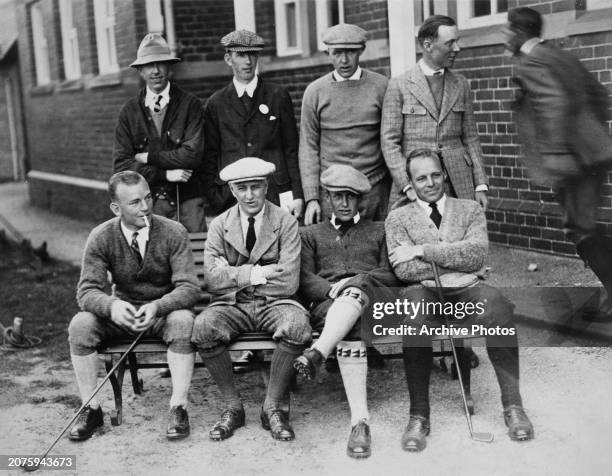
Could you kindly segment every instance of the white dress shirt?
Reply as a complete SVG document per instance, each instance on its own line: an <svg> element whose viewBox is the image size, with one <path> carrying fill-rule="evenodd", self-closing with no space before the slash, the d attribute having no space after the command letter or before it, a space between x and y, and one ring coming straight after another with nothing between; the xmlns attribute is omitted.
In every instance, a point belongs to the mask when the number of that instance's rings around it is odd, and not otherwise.
<svg viewBox="0 0 612 476"><path fill-rule="evenodd" d="M249 97L252 98L255 90L258 84L258 75L255 75L253 79L247 84L240 83L234 76L233 83L237 92L239 98L241 98L245 92L246 92Z"/></svg>
<svg viewBox="0 0 612 476"><path fill-rule="evenodd" d="M144 259L147 243L149 240L149 227L144 227L137 230L138 235L136 239L139 249L142 258ZM122 232L129 246L131 247L132 240L134 232L135 231L129 230L124 224L121 220L120 224Z"/></svg>
<svg viewBox="0 0 612 476"><path fill-rule="evenodd" d="M337 70L333 70L332 74L335 81L340 82L346 81L349 80L358 80L361 78L362 70L360 66L358 66L354 74L349 77L350 78L345 78L340 75L335 71Z"/></svg>
<svg viewBox="0 0 612 476"><path fill-rule="evenodd" d="M339 229L341 225L340 224L336 224L336 218L335 214L332 213L331 219L331 223L333 227L337 230ZM360 215L358 211L357 213L353 218L353 224L357 224L358 223L360 219Z"/></svg>
<svg viewBox="0 0 612 476"><path fill-rule="evenodd" d="M164 90L160 93L156 93L150 90L148 87L146 88L145 105L147 107L152 111L154 111L154 108L158 100L158 97L161 96L161 101L160 99L159 106L160 110L162 109L169 103L170 97L169 93L170 89L170 83L169 81Z"/></svg>
<svg viewBox="0 0 612 476"><path fill-rule="evenodd" d="M443 195L436 203L438 211L443 218L444 214L446 200L446 194ZM417 197L417 202L425 211L428 217L431 215L433 209L430 207L430 203L424 201Z"/></svg>

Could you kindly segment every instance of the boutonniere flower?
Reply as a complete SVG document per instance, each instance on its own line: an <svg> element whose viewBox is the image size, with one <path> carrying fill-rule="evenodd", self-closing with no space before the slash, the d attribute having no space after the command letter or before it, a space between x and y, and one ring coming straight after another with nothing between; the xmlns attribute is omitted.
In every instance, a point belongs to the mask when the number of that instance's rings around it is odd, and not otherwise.
<svg viewBox="0 0 612 476"><path fill-rule="evenodd" d="M259 111L263 114L268 114L269 112L269 107L265 104L260 104L259 107Z"/></svg>

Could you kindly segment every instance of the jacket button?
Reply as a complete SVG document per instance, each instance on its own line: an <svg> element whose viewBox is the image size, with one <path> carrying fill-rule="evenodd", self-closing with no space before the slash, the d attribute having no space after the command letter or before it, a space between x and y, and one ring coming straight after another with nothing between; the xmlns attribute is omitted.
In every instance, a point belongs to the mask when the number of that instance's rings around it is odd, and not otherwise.
<svg viewBox="0 0 612 476"><path fill-rule="evenodd" d="M248 142L247 145L248 147L252 147L252 143L250 142Z"/></svg>

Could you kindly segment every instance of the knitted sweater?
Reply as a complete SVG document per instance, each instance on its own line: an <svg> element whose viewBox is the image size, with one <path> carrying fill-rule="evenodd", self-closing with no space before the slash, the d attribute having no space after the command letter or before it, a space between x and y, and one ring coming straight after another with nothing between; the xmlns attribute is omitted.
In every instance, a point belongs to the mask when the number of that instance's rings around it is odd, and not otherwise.
<svg viewBox="0 0 612 476"><path fill-rule="evenodd" d="M82 263L81 274L77 290L77 301L81 309L104 318L110 318L112 302L117 299L125 300L137 306L154 301L158 306L158 316L163 316L175 310L190 308L200 298L200 286L194 269L193 258L186 230L178 223L154 214L151 219L151 228L142 266L140 266L122 232L119 218L114 218L103 223L94 228L88 237ZM115 288L114 295L109 294L107 272L110 272Z"/></svg>
<svg viewBox="0 0 612 476"><path fill-rule="evenodd" d="M386 286L395 286L397 282L389 264L384 232L384 222L374 222L363 218L344 234L334 228L330 221L302 228L300 232L302 241L300 282L300 297L309 302L319 302L327 299L327 294L332 284L344 278L365 274L375 279L379 283Z"/></svg>
<svg viewBox="0 0 612 476"><path fill-rule="evenodd" d="M380 145L380 127L382 106L388 80L382 75L364 69L361 79L336 82L331 72L309 84L305 91L302 103L300 129L299 162L305 201L319 198L319 175L332 164L337 163L353 166L367 176L371 184L375 184L385 176L387 172Z"/></svg>

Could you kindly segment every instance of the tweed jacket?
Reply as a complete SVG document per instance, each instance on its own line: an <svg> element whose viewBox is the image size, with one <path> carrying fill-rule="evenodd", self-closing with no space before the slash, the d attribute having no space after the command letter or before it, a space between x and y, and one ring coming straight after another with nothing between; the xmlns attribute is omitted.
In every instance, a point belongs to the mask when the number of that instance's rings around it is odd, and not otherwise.
<svg viewBox="0 0 612 476"><path fill-rule="evenodd" d="M488 252L488 240L485 215L480 205L474 201L447 197L444 213L438 230L424 209L416 202L411 202L392 211L386 219L385 226L387 246L390 251L402 244L423 245L424 258L399 263L393 269L398 279L409 283L420 282L427 279L434 279L430 263L435 262L440 269L441 274L452 272L474 273L483 266Z"/></svg>
<svg viewBox="0 0 612 476"><path fill-rule="evenodd" d="M203 121L203 110L201 102L193 95L181 89L175 83L170 83L170 99L162 125L162 135L158 133L148 109L144 104L147 88L142 88L137 97L130 99L121 109L116 127L113 154L113 172L128 170L134 170L145 177L153 193L163 190L171 197L175 196L176 184L166 181L166 171L170 169L192 169L194 173L188 182L179 184L180 197L181 201L202 196L201 175L202 156L204 148ZM134 158L135 154L148 151L148 164L140 164Z"/></svg>
<svg viewBox="0 0 612 476"><path fill-rule="evenodd" d="M608 133L608 92L582 64L579 60L569 53L553 46L545 41L534 46L529 54L519 53L517 57L515 80L521 88L515 106L515 119L522 145L523 158L535 182L541 185L556 185L557 181L568 175L583 175L583 168L599 164L609 165L612 161L612 139Z"/></svg>
<svg viewBox="0 0 612 476"><path fill-rule="evenodd" d="M401 76L390 79L383 103L381 127L381 144L384 157L395 183L401 190L409 184L405 168L407 156L412 149L426 147L441 152L444 164L458 198L475 199L475 186L488 183L482 165L482 153L473 112L469 84L466 78L447 69L444 75L444 89L442 105L439 113L428 83L418 63Z"/></svg>
<svg viewBox="0 0 612 476"><path fill-rule="evenodd" d="M275 164L276 170L270 180L267 198L274 203L279 204L278 193L292 191L294 198L303 198L302 189L298 165L298 135L292 102L288 92L281 86L266 82L260 77L253 98L253 108L248 115L232 82L212 95L205 108L205 130L206 142L204 150L204 189L209 202L220 211L226 210L234 201L229 189L219 177L219 171L231 163L248 156L255 156Z"/></svg>
<svg viewBox="0 0 612 476"><path fill-rule="evenodd" d="M246 290L255 296L264 297L268 304L286 302L297 292L299 281L301 245L297 222L293 216L270 202L266 201L261 227L250 255L246 248L237 204L215 218L210 224L204 254L204 273L205 287L212 295L212 304L235 304L238 291ZM282 270L281 274L268 280L267 284L252 286L250 281L251 271L255 265L264 266L277 263ZM230 266L216 266L214 260L219 257L225 258Z"/></svg>
<svg viewBox="0 0 612 476"><path fill-rule="evenodd" d="M175 310L191 308L200 297L201 291L194 267L192 254L186 230L181 224L158 215L152 215L147 246L142 265L138 263L131 248L122 232L119 218L110 219L94 228L88 237L83 258L80 278L77 289L77 301L81 309L110 320L112 302L120 298L137 306L154 301L158 306L158 315L163 316ZM111 275L115 288L113 295L109 292L108 273Z"/></svg>

